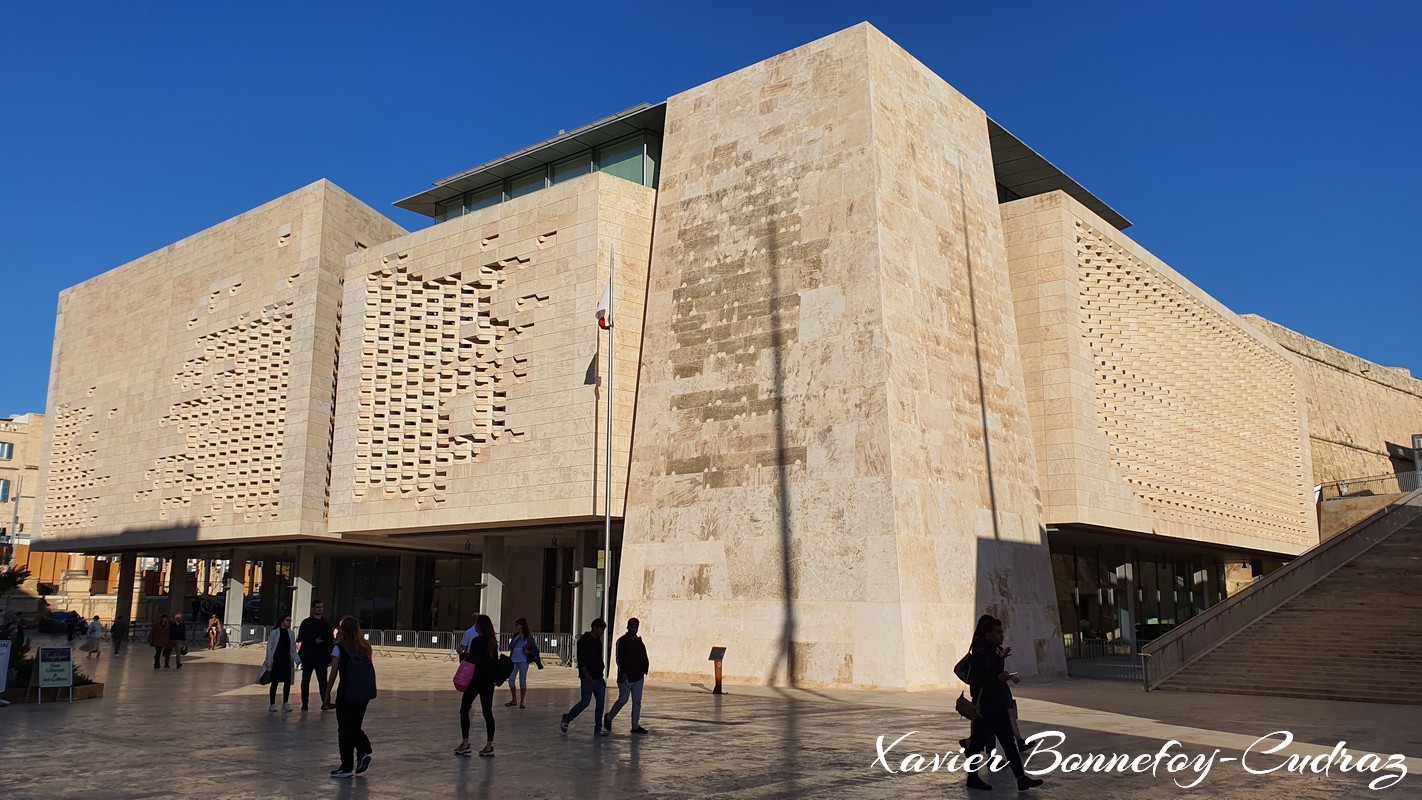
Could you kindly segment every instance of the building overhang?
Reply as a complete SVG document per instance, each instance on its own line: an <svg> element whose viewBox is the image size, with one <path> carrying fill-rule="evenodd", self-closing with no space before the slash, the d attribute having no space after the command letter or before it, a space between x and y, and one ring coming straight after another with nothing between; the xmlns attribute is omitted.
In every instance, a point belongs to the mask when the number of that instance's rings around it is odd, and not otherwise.
<svg viewBox="0 0 1422 800"><path fill-rule="evenodd" d="M989 117L988 122L989 137L996 180L1000 188L1009 194L1008 199L1020 199L1060 190L1072 197L1119 230L1131 227L1131 222Z"/></svg>
<svg viewBox="0 0 1422 800"><path fill-rule="evenodd" d="M514 177L535 168L557 162L583 151L613 142L640 131L649 130L659 134L663 132L667 104L663 102L655 105L645 103L557 136L436 182L432 188L396 202L395 206L429 217L435 217L437 204L504 179Z"/></svg>

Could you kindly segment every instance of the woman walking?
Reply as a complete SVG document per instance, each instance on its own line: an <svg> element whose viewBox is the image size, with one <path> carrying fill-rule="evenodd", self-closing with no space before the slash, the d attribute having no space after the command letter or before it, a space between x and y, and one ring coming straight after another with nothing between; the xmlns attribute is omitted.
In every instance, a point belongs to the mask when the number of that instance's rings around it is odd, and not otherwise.
<svg viewBox="0 0 1422 800"><path fill-rule="evenodd" d="M536 649L525 619L521 617L515 621L515 632L510 645L510 659L513 664L513 671L508 681L511 692L511 700L504 706L524 708L526 696L526 683L528 670L530 663L530 650Z"/></svg>
<svg viewBox="0 0 1422 800"><path fill-rule="evenodd" d="M223 632L223 630L220 619L215 613L209 618L207 630L209 641L209 650L217 650L218 642Z"/></svg>
<svg viewBox="0 0 1422 800"><path fill-rule="evenodd" d="M269 673L270 681L269 700L271 712L277 712L276 695L278 684L282 685L282 712L292 712L289 697L297 663L297 652L294 633L291 629L292 618L287 614L281 621L278 627L271 632L268 639L266 657L263 666Z"/></svg>
<svg viewBox="0 0 1422 800"><path fill-rule="evenodd" d="M377 696L375 673L372 660L372 651L355 618L346 615L337 626L337 640L333 649L328 686L336 699L335 706L338 728L339 767L330 771L331 778L347 778L368 770L373 750L370 741L362 726L368 703Z"/></svg>
<svg viewBox="0 0 1422 800"><path fill-rule="evenodd" d="M99 658L101 647L102 627L99 616L95 615L89 624L86 631L86 639L81 648L86 652L86 658L90 657Z"/></svg>
<svg viewBox="0 0 1422 800"><path fill-rule="evenodd" d="M1000 648L1005 640L1001 622L985 614L976 625L969 655L968 682L974 703L979 708L980 717L972 723L972 736L966 756L985 753L992 748L993 738L997 739L1000 752L1007 760L1017 781L1017 790L1022 791L1042 785L1043 781L1026 776L1014 737L1008 707L1011 696L1007 684L1020 682L1018 675L1006 671L1004 657ZM967 777L967 788L990 791L990 786L973 771Z"/></svg>
<svg viewBox="0 0 1422 800"><path fill-rule="evenodd" d="M470 721L469 711L475 698L479 698L485 722L487 743L478 753L481 757L494 757L494 745L495 724L492 707L499 653L497 639L491 620L487 615L479 614L474 622L478 634L469 644L463 658L476 666L474 676L463 694L460 709L460 719L463 739L454 752L455 755L468 756L472 750L469 739Z"/></svg>

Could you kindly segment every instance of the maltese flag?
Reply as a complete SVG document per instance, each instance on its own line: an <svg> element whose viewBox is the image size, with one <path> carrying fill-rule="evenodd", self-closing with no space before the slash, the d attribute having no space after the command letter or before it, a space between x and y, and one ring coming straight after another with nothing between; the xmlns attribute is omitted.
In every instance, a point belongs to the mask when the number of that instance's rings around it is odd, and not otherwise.
<svg viewBox="0 0 1422 800"><path fill-rule="evenodd" d="M611 304L611 282L609 281L600 299L596 309L596 317L599 327L604 330L608 330L612 328Z"/></svg>

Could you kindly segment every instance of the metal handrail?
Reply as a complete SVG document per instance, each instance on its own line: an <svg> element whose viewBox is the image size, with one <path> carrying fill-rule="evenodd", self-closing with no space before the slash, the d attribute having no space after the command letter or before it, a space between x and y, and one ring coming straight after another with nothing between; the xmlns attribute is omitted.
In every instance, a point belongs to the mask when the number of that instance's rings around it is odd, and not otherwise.
<svg viewBox="0 0 1422 800"><path fill-rule="evenodd" d="M1320 500L1334 499L1356 495L1365 491L1370 495L1402 493L1413 491L1422 487L1422 472L1408 471L1406 472L1346 479L1324 483L1318 487ZM1387 484L1384 486L1375 486L1379 484Z"/></svg>
<svg viewBox="0 0 1422 800"><path fill-rule="evenodd" d="M1275 610L1406 525L1422 516L1422 507L1411 504L1422 497L1422 490L1416 490L1366 518L1343 533L1322 542L1243 590L1182 624L1141 648L1143 685L1147 691L1155 688L1265 615Z"/></svg>

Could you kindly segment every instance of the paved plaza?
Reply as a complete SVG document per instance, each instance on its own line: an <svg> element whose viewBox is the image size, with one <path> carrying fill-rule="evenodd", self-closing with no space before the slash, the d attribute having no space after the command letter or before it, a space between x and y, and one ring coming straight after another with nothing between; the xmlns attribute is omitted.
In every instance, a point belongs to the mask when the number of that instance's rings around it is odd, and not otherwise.
<svg viewBox="0 0 1422 800"><path fill-rule="evenodd" d="M0 798L279 797L454 798L917 798L1018 796L1009 774L986 775L996 790L968 793L959 772L928 771L933 753L954 753L966 727L950 711L953 698L946 693L861 692L729 687L730 695L713 696L704 685L649 684L642 721L652 734L630 737L630 708L621 712L612 737L594 738L591 708L560 735L558 717L577 699L575 671L554 666L531 675L527 709L505 709L506 688L496 696L496 759L460 758L450 753L459 740L458 696L451 687L452 660L378 658L380 693L365 719L376 752L369 773L343 782L327 777L335 757L336 721L331 712L268 713L265 687L254 684L264 650L254 647L214 652L194 651L182 669L152 670L150 649L138 647L87 667L106 687L105 698L68 704L14 705L0 710ZM1208 775L1193 788L1176 788L1167 774L1046 774L1047 785L1026 796L1061 798L1289 798L1422 797L1422 716L1416 707L1173 693L1143 693L1132 684L1066 680L1018 688L1024 733L1058 729L1067 737L1061 753L1154 754L1171 738L1181 742L1172 752L1196 756L1222 750ZM1288 752L1325 755L1341 740L1352 753L1407 754L1407 776L1389 788L1370 792L1368 782L1388 773L1250 774L1233 761L1253 740L1276 730L1289 730L1302 743ZM915 751L930 759L923 772L889 774L883 763L898 771ZM891 742L916 731L880 760L875 740ZM484 732L476 703L471 740L479 746ZM1258 769L1281 763L1280 756L1260 756L1250 765ZM1039 752L1028 768L1043 766L1054 758ZM1197 774L1186 770L1175 777L1188 784Z"/></svg>

